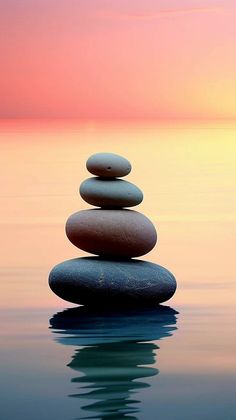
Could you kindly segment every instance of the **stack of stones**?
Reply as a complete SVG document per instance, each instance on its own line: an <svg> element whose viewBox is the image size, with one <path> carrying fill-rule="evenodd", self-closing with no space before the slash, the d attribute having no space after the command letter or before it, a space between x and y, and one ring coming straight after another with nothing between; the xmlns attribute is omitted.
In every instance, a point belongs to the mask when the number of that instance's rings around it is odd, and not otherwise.
<svg viewBox="0 0 236 420"><path fill-rule="evenodd" d="M141 213L125 208L135 206L141 203L143 199L142 191L135 185L119 178L126 176L131 170L131 165L129 161L121 156L110 153L98 153L89 158L86 165L89 172L96 176L87 179L80 185L80 195L88 203L99 208L79 211L70 216L66 224L66 233L69 240L77 247L84 251L96 255L96 257L85 257L69 260L55 266L49 275L49 284L52 290L60 297L73 303L85 305L108 306L112 305L125 306L141 305L148 306L157 304L165 301L172 297L176 289L176 281L173 275L166 269L156 264L132 258L144 255L153 249L157 241L157 235L155 227L149 219Z"/></svg>

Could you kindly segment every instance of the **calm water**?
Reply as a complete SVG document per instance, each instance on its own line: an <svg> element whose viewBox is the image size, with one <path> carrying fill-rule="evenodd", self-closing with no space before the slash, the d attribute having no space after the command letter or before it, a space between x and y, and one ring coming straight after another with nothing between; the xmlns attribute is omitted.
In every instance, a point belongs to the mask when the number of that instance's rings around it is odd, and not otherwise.
<svg viewBox="0 0 236 420"><path fill-rule="evenodd" d="M50 122L5 122L0 124L1 172L0 222L1 226L1 376L1 399L0 420L31 419L161 419L165 420L214 419L236 419L235 393L236 389L235 279L236 196L235 191L236 167L236 126L227 124L157 126L152 124L85 124ZM179 286L176 296L156 310L106 313L75 307L60 300L49 291L47 284L48 271L58 262L84 254L72 246L64 235L64 221L74 211L88 207L78 198L78 186L88 175L84 167L85 158L97 151L113 151L127 156L133 162L133 170L129 179L144 190L144 201L138 209L153 220L159 233L159 244L145 259L168 267L176 276Z"/></svg>

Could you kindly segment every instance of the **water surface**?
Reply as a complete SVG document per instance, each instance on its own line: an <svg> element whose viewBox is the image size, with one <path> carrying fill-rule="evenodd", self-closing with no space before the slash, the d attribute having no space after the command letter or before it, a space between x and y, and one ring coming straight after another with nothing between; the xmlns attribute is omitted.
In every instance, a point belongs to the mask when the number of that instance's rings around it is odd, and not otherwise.
<svg viewBox="0 0 236 420"><path fill-rule="evenodd" d="M1 362L1 419L103 419L215 419L235 420L235 369L235 272L236 200L235 190L236 168L236 127L232 124L176 124L171 125L143 124L111 124L47 122L2 121L0 126L1 170L0 222L1 226ZM88 175L84 164L88 156L98 151L110 151L126 155L134 165L128 180L137 184L144 192L144 201L137 209L151 218L157 227L159 239L157 247L144 258L169 268L177 278L178 290L171 300L157 310L107 314L73 307L52 294L47 285L48 273L55 263L86 254L77 250L67 241L64 231L65 220L73 212L88 207L78 196L78 186Z"/></svg>

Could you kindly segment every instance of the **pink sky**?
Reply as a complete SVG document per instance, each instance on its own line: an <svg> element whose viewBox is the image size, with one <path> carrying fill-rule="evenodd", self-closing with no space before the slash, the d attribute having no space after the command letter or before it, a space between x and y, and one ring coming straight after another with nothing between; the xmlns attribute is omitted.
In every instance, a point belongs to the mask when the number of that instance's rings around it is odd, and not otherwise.
<svg viewBox="0 0 236 420"><path fill-rule="evenodd" d="M0 104L0 117L45 118L50 117L95 118L195 118L199 119L228 118L236 118L236 0L157 0L7 0L0 0L0 49L1 53Z"/></svg>

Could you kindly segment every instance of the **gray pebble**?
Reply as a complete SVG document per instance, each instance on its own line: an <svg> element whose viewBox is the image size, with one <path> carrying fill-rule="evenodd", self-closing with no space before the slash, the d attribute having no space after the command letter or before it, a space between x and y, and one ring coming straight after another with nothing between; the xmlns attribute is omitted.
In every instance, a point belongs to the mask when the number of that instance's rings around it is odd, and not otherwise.
<svg viewBox="0 0 236 420"><path fill-rule="evenodd" d="M111 153L98 153L91 156L87 161L86 166L89 172L95 175L102 177L121 177L125 176L129 174L131 170L131 165L129 161L125 158L119 155Z"/></svg>
<svg viewBox="0 0 236 420"><path fill-rule="evenodd" d="M110 208L119 207L131 207L137 205L141 203L143 199L143 193L138 187L131 183L123 180L117 179L106 179L97 177L93 177L83 181L80 187L80 194L83 199L88 203L95 206L102 207Z"/></svg>
<svg viewBox="0 0 236 420"><path fill-rule="evenodd" d="M77 304L109 306L110 305L149 305L158 304L171 298L175 292L176 288L176 281L173 275L166 269L156 264L139 260L105 260L98 257L88 257L86 258L78 258L66 261L54 267L49 276L49 284L53 292L61 298Z"/></svg>

